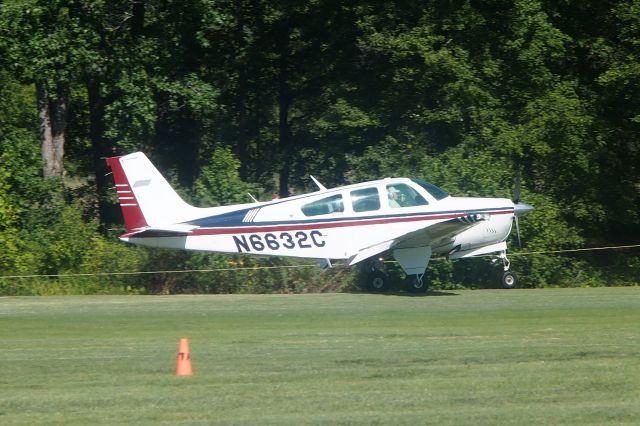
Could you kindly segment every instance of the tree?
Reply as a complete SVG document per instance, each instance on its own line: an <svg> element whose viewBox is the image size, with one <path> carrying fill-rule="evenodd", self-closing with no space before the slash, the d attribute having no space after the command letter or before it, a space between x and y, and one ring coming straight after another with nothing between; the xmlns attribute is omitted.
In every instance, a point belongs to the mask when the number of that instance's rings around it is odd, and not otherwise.
<svg viewBox="0 0 640 426"><path fill-rule="evenodd" d="M7 55L6 63L11 67L16 75L20 75L23 83L35 84L42 156L44 162L42 174L46 177L61 177L64 173L64 152L66 140L66 134L69 90L92 58L90 46L91 40L80 24L81 2L27 0L23 2L13 1L4 2L1 6L0 21L0 33L4 42L4 50Z"/></svg>

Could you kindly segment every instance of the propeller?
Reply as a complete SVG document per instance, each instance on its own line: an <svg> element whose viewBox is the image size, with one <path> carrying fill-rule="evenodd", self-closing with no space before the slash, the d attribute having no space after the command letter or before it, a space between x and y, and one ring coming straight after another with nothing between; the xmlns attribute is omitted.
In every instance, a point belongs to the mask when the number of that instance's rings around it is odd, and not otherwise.
<svg viewBox="0 0 640 426"><path fill-rule="evenodd" d="M519 167L517 167L516 170L515 179L514 192L512 202L513 200L514 204L518 204L520 200L521 188L521 171Z"/></svg>
<svg viewBox="0 0 640 426"><path fill-rule="evenodd" d="M534 209L534 207L528 204L520 202L521 184L521 171L519 167L516 167L515 182L514 191L512 200L514 204L514 221L516 226L516 230L519 248L522 248L520 231L519 222L519 217L524 215L528 213Z"/></svg>

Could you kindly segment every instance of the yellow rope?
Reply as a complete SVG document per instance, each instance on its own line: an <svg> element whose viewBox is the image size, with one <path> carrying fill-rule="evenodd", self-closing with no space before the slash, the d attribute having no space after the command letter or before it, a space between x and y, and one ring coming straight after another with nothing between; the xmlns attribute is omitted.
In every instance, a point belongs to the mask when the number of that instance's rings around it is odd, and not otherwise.
<svg viewBox="0 0 640 426"><path fill-rule="evenodd" d="M291 269L313 267L319 266L315 264L291 265L267 266L243 267L234 267L210 269L173 270L151 271L113 272L80 273L58 274L40 274L18 275L0 275L0 278L10 278L14 279L23 278L56 278L79 277L104 276L148 275L153 274L172 274L195 273L201 273L231 271L253 270L276 269ZM554 254L578 252L588 251L611 250L630 248L639 248L640 244L632 245L612 246L572 249L509 253L509 257L545 254Z"/></svg>

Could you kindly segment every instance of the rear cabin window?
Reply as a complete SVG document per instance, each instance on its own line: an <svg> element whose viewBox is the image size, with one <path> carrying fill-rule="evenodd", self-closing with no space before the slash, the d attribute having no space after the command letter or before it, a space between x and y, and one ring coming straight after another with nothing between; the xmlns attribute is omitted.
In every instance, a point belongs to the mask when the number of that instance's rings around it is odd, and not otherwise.
<svg viewBox="0 0 640 426"><path fill-rule="evenodd" d="M307 204L302 207L302 211L305 216L315 216L334 213L340 213L344 212L344 206L343 202L342 195L335 195L333 196L327 197Z"/></svg>
<svg viewBox="0 0 640 426"><path fill-rule="evenodd" d="M354 212L361 212L372 211L380 209L380 200L378 190L374 187L351 191L350 196L351 194L352 206Z"/></svg>
<svg viewBox="0 0 640 426"><path fill-rule="evenodd" d="M429 204L424 197L420 195L417 191L408 185L400 183L401 184L391 184L386 186L389 206L393 208L410 207Z"/></svg>

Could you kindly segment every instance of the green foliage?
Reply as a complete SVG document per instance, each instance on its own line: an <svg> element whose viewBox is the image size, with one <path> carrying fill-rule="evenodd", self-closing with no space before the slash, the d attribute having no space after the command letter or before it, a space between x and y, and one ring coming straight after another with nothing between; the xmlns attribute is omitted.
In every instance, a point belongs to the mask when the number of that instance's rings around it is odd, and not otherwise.
<svg viewBox="0 0 640 426"><path fill-rule="evenodd" d="M198 293L219 294L308 293L354 291L358 290L358 278L357 269L342 268L339 264L334 268L322 270L311 260L300 260L271 257L258 258L240 255L229 255L157 249L148 252L145 264L146 271L163 271L147 276L144 281L145 292L151 294L191 294ZM171 265L173 269L168 271L165 265Z"/></svg>
<svg viewBox="0 0 640 426"><path fill-rule="evenodd" d="M240 178L239 174L240 162L228 148L218 147L213 152L210 161L201 168L199 177L195 183L195 197L198 203L203 206L211 206L231 204L250 201L249 194L258 190L257 186L243 182Z"/></svg>
<svg viewBox="0 0 640 426"><path fill-rule="evenodd" d="M149 153L188 199L205 206L251 201L247 192L263 200L275 188L296 194L311 188L310 172L328 186L388 176L415 176L429 180L455 195L511 197L517 168L522 172L522 199L537 208L521 221L523 252L606 244L637 243L640 238L640 172L640 32L638 0L569 3L522 0L511 2L393 2L335 4L329 1L273 2L210 2L169 0L164 2L6 0L0 4L0 245L0 273L6 275L116 270L214 269L239 266L295 266L296 262L134 250L104 235L119 215L116 209L96 202L108 199L103 156L141 150ZM76 288L70 279L23 279L19 293L110 292L280 292L351 288L355 281L350 271L295 268L219 273L201 273L194 279L172 274L143 277L85 278ZM628 255L615 255L604 265L590 257L546 256L512 258L525 286L567 286L633 282L637 267ZM64 180L43 180L34 83L70 90ZM432 280L438 287L489 285L500 268L484 269L481 262L433 263Z"/></svg>
<svg viewBox="0 0 640 426"><path fill-rule="evenodd" d="M10 187L7 181L10 176L10 171L0 165L0 224L1 228L0 229L9 228L15 225L18 215L17 207L10 201L9 192Z"/></svg>
<svg viewBox="0 0 640 426"><path fill-rule="evenodd" d="M0 252L0 271L2 275L23 274L32 274L37 273L39 266L42 264L41 253L37 245L30 242L26 236L22 234L16 229L9 229L0 232L0 245L3 249Z"/></svg>
<svg viewBox="0 0 640 426"><path fill-rule="evenodd" d="M74 277L66 278L71 280L77 288L76 292L82 294L135 294L142 293L144 288L144 277L140 275L128 275L142 269L146 263L148 255L147 251L134 247L126 246L112 239L108 240L94 233L88 243L91 248L83 253L78 270L90 275L85 277Z"/></svg>
<svg viewBox="0 0 640 426"><path fill-rule="evenodd" d="M150 76L140 63L131 65L127 72L117 76L110 90L115 96L115 100L105 107L104 120L106 124L106 128L104 136L110 140L117 140L120 148L127 150L135 150L140 144L139 140L145 140L150 137L156 118L156 111L157 105L154 98L154 93L149 84Z"/></svg>
<svg viewBox="0 0 640 426"><path fill-rule="evenodd" d="M0 266L3 275L20 275L26 278L0 278L0 293L12 295L73 294L114 294L137 293L141 290L141 277L117 274L140 270L143 266L146 254L143 250L124 246L113 240L107 240L98 234L96 222L87 223L82 219L80 207L72 204L63 206L48 213L56 215L26 231L0 233L0 240L6 249L0 257Z"/></svg>

